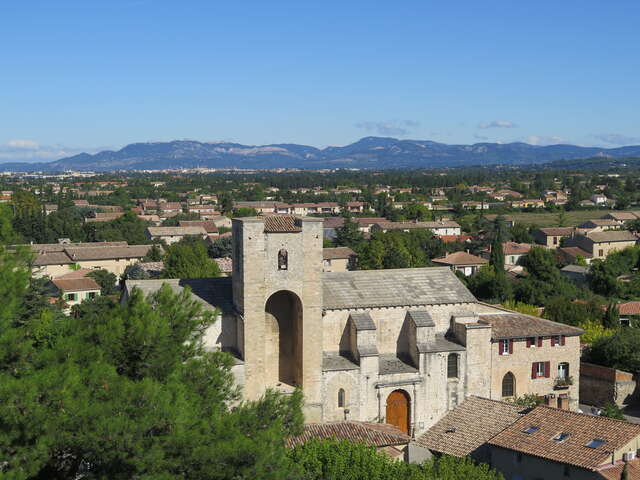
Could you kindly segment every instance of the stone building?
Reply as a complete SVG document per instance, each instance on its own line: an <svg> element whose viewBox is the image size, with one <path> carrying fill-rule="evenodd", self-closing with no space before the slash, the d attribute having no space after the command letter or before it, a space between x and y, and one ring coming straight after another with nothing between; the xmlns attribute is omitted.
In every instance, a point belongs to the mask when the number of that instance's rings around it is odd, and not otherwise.
<svg viewBox="0 0 640 480"><path fill-rule="evenodd" d="M561 387L565 398L559 405L564 408L576 408L578 400L579 356L579 329L479 303L448 267L332 272L323 272L323 218L269 216L233 219L233 269L231 277L193 280L152 280L126 281L125 298L136 287L148 294L167 282L175 291L191 285L194 295L209 307L221 309L220 320L207 331L208 346L228 351L237 359L233 371L246 399L256 399L269 388L288 393L301 386L305 399L304 411L307 422L350 421L387 422L412 435L424 431L471 394L500 400L533 392L546 398L548 404L557 406L556 376L571 371L575 384Z"/></svg>

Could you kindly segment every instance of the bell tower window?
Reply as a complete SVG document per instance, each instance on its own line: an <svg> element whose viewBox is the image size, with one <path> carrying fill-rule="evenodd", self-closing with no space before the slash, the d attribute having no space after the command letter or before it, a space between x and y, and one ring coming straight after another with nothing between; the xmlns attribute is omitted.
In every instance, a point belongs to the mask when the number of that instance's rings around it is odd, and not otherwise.
<svg viewBox="0 0 640 480"><path fill-rule="evenodd" d="M288 270L288 253L286 249L281 249L278 253L278 270Z"/></svg>

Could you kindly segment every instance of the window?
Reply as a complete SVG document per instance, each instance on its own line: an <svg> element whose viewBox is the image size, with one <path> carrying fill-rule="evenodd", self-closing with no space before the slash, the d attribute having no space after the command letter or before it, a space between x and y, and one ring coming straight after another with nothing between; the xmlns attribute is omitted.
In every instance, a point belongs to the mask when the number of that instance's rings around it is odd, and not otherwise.
<svg viewBox="0 0 640 480"><path fill-rule="evenodd" d="M88 294L88 298L91 299L97 298L96 297L96 292L89 292Z"/></svg>
<svg viewBox="0 0 640 480"><path fill-rule="evenodd" d="M564 380L568 378L569 376L569 363L565 362L562 362L558 364L558 378Z"/></svg>
<svg viewBox="0 0 640 480"><path fill-rule="evenodd" d="M554 441L558 442L562 442L567 439L570 435L570 434L564 432L560 432L562 433L559 433L555 436L553 438Z"/></svg>
<svg viewBox="0 0 640 480"><path fill-rule="evenodd" d="M527 348L536 347L536 337L527 337L526 342L527 340Z"/></svg>
<svg viewBox="0 0 640 480"><path fill-rule="evenodd" d="M590 441L584 446L594 449L597 448L605 443L605 441L600 439L594 439Z"/></svg>
<svg viewBox="0 0 640 480"><path fill-rule="evenodd" d="M604 256L603 251L603 249L599 249L598 252L598 256L600 257Z"/></svg>
<svg viewBox="0 0 640 480"><path fill-rule="evenodd" d="M553 237L553 245L557 245L558 243L558 237Z"/></svg>
<svg viewBox="0 0 640 480"><path fill-rule="evenodd" d="M540 427L531 425L523 430L524 433L531 434L536 433L539 429Z"/></svg>
<svg viewBox="0 0 640 480"><path fill-rule="evenodd" d="M508 355L512 353L513 353L513 340L499 340L499 352L498 350L499 355Z"/></svg>
<svg viewBox="0 0 640 480"><path fill-rule="evenodd" d="M74 293L69 293L65 295L65 299L68 301L75 301L76 299L76 294Z"/></svg>
<svg viewBox="0 0 640 480"><path fill-rule="evenodd" d="M458 369L458 355L454 353L448 354L447 363L447 378L458 378L459 374Z"/></svg>
<svg viewBox="0 0 640 480"><path fill-rule="evenodd" d="M515 379L514 375L509 371L503 378L502 383L502 397L511 397L515 396Z"/></svg>
<svg viewBox="0 0 640 480"><path fill-rule="evenodd" d="M532 374L531 379L541 378L548 378L550 375L550 362L532 362Z"/></svg>
<svg viewBox="0 0 640 480"><path fill-rule="evenodd" d="M288 253L286 249L281 249L278 253L278 270L288 270Z"/></svg>
<svg viewBox="0 0 640 480"><path fill-rule="evenodd" d="M338 408L344 408L345 406L345 390L341 388L341 389L338 390Z"/></svg>

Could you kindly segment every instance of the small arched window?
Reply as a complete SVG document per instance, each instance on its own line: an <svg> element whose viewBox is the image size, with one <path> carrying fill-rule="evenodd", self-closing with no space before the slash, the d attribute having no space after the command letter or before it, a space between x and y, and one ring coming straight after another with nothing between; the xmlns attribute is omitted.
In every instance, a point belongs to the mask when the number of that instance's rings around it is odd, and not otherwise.
<svg viewBox="0 0 640 480"><path fill-rule="evenodd" d="M344 408L345 406L345 390L341 388L341 389L338 390L338 408Z"/></svg>
<svg viewBox="0 0 640 480"><path fill-rule="evenodd" d="M278 253L278 270L288 270L288 253L286 249L281 249Z"/></svg>
<svg viewBox="0 0 640 480"><path fill-rule="evenodd" d="M447 378L458 378L459 374L458 367L458 354L452 353L448 355L447 362Z"/></svg>
<svg viewBox="0 0 640 480"><path fill-rule="evenodd" d="M503 378L502 383L502 397L511 397L515 396L515 379L514 375L509 371Z"/></svg>

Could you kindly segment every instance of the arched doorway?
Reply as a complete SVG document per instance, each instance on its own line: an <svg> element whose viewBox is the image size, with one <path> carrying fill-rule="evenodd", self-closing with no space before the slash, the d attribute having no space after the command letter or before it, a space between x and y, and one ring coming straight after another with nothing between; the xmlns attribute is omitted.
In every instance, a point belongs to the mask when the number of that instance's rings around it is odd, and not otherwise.
<svg viewBox="0 0 640 480"><path fill-rule="evenodd" d="M298 296L292 292L283 290L277 292L270 296L265 305L265 372L267 384L272 385L283 383L293 386L302 386L302 305Z"/></svg>
<svg viewBox="0 0 640 480"><path fill-rule="evenodd" d="M409 435L411 402L410 397L406 391L402 390L395 390L387 397L386 408L386 423L393 425L405 433Z"/></svg>
<svg viewBox="0 0 640 480"><path fill-rule="evenodd" d="M503 377L502 384L502 397L507 398L516 397L515 382L515 377L510 371Z"/></svg>

